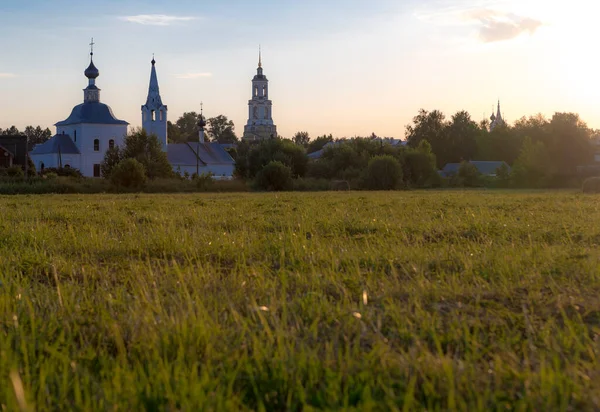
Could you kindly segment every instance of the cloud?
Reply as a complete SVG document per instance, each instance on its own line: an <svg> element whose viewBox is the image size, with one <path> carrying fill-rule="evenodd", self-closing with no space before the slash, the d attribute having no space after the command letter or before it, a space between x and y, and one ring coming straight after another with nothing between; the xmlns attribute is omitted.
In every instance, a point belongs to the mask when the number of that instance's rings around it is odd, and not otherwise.
<svg viewBox="0 0 600 412"><path fill-rule="evenodd" d="M464 2L455 2L450 5L433 9L429 7L419 10L415 13L415 17L430 24L453 29L455 34L462 33L461 37L467 34L467 30L475 34L475 38L478 42L491 43L511 40L527 33L531 35L535 34L538 29L544 25L543 21L511 12L509 7L505 6L503 12L495 8L501 4L481 4L477 7L473 7Z"/></svg>
<svg viewBox="0 0 600 412"><path fill-rule="evenodd" d="M12 73L1 73L0 71L0 78L12 78L16 77L16 75Z"/></svg>
<svg viewBox="0 0 600 412"><path fill-rule="evenodd" d="M128 22L133 23L144 25L167 26L181 22L185 22L197 19L195 17L185 16L177 16L157 14L152 15L142 15L128 16L120 17L120 19Z"/></svg>
<svg viewBox="0 0 600 412"><path fill-rule="evenodd" d="M180 74L176 75L176 78L181 79L194 79L206 77L211 77L212 73L205 72L201 72L199 73L190 73Z"/></svg>
<svg viewBox="0 0 600 412"><path fill-rule="evenodd" d="M485 43L489 43L510 40L516 38L525 33L532 35L544 24L540 21L532 18L521 16L511 13L505 13L487 9L482 9L469 12L466 17L477 23L478 28L478 36L481 41Z"/></svg>

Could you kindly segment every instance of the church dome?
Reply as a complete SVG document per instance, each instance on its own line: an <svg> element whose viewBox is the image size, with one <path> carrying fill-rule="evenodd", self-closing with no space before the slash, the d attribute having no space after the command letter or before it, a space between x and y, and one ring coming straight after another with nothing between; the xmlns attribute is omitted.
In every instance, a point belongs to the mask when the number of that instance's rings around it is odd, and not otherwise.
<svg viewBox="0 0 600 412"><path fill-rule="evenodd" d="M91 102L78 105L72 111L71 115L65 120L54 124L57 126L65 126L77 124L92 124L115 125L128 125L128 122L117 119L113 113L111 108L105 104L97 102Z"/></svg>
<svg viewBox="0 0 600 412"><path fill-rule="evenodd" d="M84 73L87 78L90 79L96 79L98 76L99 78L99 71L95 66L93 62L91 59L90 64Z"/></svg>

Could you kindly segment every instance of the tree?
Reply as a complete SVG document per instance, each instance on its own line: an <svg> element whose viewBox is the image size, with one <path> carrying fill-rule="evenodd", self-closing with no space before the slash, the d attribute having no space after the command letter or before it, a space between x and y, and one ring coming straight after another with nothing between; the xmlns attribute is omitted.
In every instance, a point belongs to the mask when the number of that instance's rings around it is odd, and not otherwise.
<svg viewBox="0 0 600 412"><path fill-rule="evenodd" d="M405 182L409 185L416 187L432 186L438 183L439 177L436 166L436 158L432 151L431 145L426 140L422 140L417 149L410 148L404 153L402 165L403 167L403 175Z"/></svg>
<svg viewBox="0 0 600 412"><path fill-rule="evenodd" d="M304 148L298 146L290 140L285 140L277 138L262 141L254 145L250 145L243 143L238 146L238 158L236 162L236 174L245 178L254 178L268 164L273 161L278 161L291 168L293 177L301 177L305 176L308 164L308 160Z"/></svg>
<svg viewBox="0 0 600 412"><path fill-rule="evenodd" d="M567 177L575 174L578 166L590 164L593 160L593 153L590 140L591 136L591 132L586 123L581 120L578 114L572 113L555 113L548 125L549 135L548 149L551 160L556 169L556 175L563 177Z"/></svg>
<svg viewBox="0 0 600 412"><path fill-rule="evenodd" d="M101 173L104 178L110 178L112 172L118 163L119 164L123 157L122 151L119 146L115 146L108 149L105 153L103 161L101 164Z"/></svg>
<svg viewBox="0 0 600 412"><path fill-rule="evenodd" d="M463 185L469 187L473 187L478 186L479 183L480 173L476 166L471 163L467 161L463 161L460 165L458 171L458 178L460 178Z"/></svg>
<svg viewBox="0 0 600 412"><path fill-rule="evenodd" d="M110 175L110 180L114 185L129 188L141 188L146 181L146 171L143 165L135 159L131 158L126 158L118 163Z"/></svg>
<svg viewBox="0 0 600 412"><path fill-rule="evenodd" d="M255 185L257 188L271 191L282 191L291 188L292 182L292 169L279 161L272 161L265 166L256 176Z"/></svg>
<svg viewBox="0 0 600 412"><path fill-rule="evenodd" d="M453 163L473 160L477 152L477 144L476 139L479 133L479 129L477 123L472 120L470 114L465 111L458 111L452 118L451 122L447 125L445 134L444 135L445 143L443 146L444 150L434 150L438 158L438 165L440 168L447 163Z"/></svg>
<svg viewBox="0 0 600 412"><path fill-rule="evenodd" d="M370 160L365 174L364 183L364 187L371 190L393 190L398 188L402 180L402 167L396 158L388 155L374 157Z"/></svg>
<svg viewBox="0 0 600 412"><path fill-rule="evenodd" d="M534 142L531 138L526 137L519 156L515 163L511 174L511 178L517 186L526 187L537 187L543 185L545 179L551 174L552 169L548 160L549 154L548 150L545 144L541 141Z"/></svg>
<svg viewBox="0 0 600 412"><path fill-rule="evenodd" d="M14 125L9 128L4 130L0 129L0 135L18 135L22 133L14 126Z"/></svg>
<svg viewBox="0 0 600 412"><path fill-rule="evenodd" d="M167 128L168 142L171 143L177 143L182 142L180 129L174 124L170 121L168 121L167 124Z"/></svg>
<svg viewBox="0 0 600 412"><path fill-rule="evenodd" d="M182 143L185 142L198 141L198 127L197 125L200 119L200 115L195 112L185 112L177 121L175 125L178 130L178 133L174 133L176 138L179 139L176 141Z"/></svg>
<svg viewBox="0 0 600 412"><path fill-rule="evenodd" d="M162 146L158 139L155 135L148 135L144 129L137 129L125 137L125 144L121 154L123 159L134 158L144 166L147 177L151 179L165 177L170 177L174 174L172 167L168 160L166 153L162 150Z"/></svg>
<svg viewBox="0 0 600 412"><path fill-rule="evenodd" d="M24 133L28 139L28 150L32 150L35 145L43 143L50 139L52 137L52 133L49 128L43 129L39 126L35 127L31 126L27 126L24 131Z"/></svg>
<svg viewBox="0 0 600 412"><path fill-rule="evenodd" d="M308 146L307 147L307 152L308 154L316 152L322 149L327 143L332 142L334 141L333 137L330 133L330 135L326 135L320 136L313 140L309 142Z"/></svg>
<svg viewBox="0 0 600 412"><path fill-rule="evenodd" d="M233 121L229 120L226 116L220 114L219 116L211 118L207 120L208 130L208 135L211 140L223 144L234 143L238 141L238 137L236 135L234 130L235 128Z"/></svg>
<svg viewBox="0 0 600 412"><path fill-rule="evenodd" d="M421 109L418 115L414 117L412 125L407 125L405 133L409 147L416 148L422 140L427 140L430 144L437 157L437 167L441 168L447 163L447 159L442 154L446 152L447 146L447 140L445 137L447 130L447 123L444 114L437 110L431 112Z"/></svg>
<svg viewBox="0 0 600 412"><path fill-rule="evenodd" d="M293 140L296 145L307 147L310 141L310 137L308 132L298 132L293 136L292 140Z"/></svg>

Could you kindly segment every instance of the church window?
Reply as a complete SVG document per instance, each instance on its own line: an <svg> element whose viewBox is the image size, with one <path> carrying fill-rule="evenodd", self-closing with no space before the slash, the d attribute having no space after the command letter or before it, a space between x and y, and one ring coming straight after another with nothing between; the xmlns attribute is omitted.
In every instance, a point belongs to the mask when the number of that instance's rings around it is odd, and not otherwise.
<svg viewBox="0 0 600 412"><path fill-rule="evenodd" d="M100 177L101 175L101 171L100 164L94 164L93 167L93 176L96 177Z"/></svg>
<svg viewBox="0 0 600 412"><path fill-rule="evenodd" d="M42 161L40 164L40 169L42 172L45 168L45 165Z"/></svg>
<svg viewBox="0 0 600 412"><path fill-rule="evenodd" d="M257 97L258 97L258 87L255 87L255 89L254 96Z"/></svg>
<svg viewBox="0 0 600 412"><path fill-rule="evenodd" d="M74 130L74 140L76 143L77 139L77 132L78 131Z"/></svg>
<svg viewBox="0 0 600 412"><path fill-rule="evenodd" d="M263 97L267 97L267 88L265 85L263 88Z"/></svg>
<svg viewBox="0 0 600 412"><path fill-rule="evenodd" d="M100 149L100 144L99 139L95 139L94 142L94 151L98 152Z"/></svg>
<svg viewBox="0 0 600 412"><path fill-rule="evenodd" d="M109 141L109 149L113 149L115 145L115 141L112 139L110 140Z"/></svg>
<svg viewBox="0 0 600 412"><path fill-rule="evenodd" d="M153 121L157 120L156 119L155 111L153 109L151 112L151 120Z"/></svg>
<svg viewBox="0 0 600 412"><path fill-rule="evenodd" d="M163 121L163 111L161 111L163 110L159 111L159 120L162 121Z"/></svg>

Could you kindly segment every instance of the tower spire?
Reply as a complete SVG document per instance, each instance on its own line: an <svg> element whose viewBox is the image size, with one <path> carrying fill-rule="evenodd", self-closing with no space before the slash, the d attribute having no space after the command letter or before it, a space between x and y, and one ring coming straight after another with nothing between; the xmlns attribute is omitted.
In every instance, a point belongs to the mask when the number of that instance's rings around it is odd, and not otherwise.
<svg viewBox="0 0 600 412"><path fill-rule="evenodd" d="M261 68L262 68L262 58L261 45L259 45L259 62L258 67Z"/></svg>
<svg viewBox="0 0 600 412"><path fill-rule="evenodd" d="M93 37L91 39L91 43L89 44L90 46L90 56L93 56L94 53L93 52L94 45L95 45Z"/></svg>

